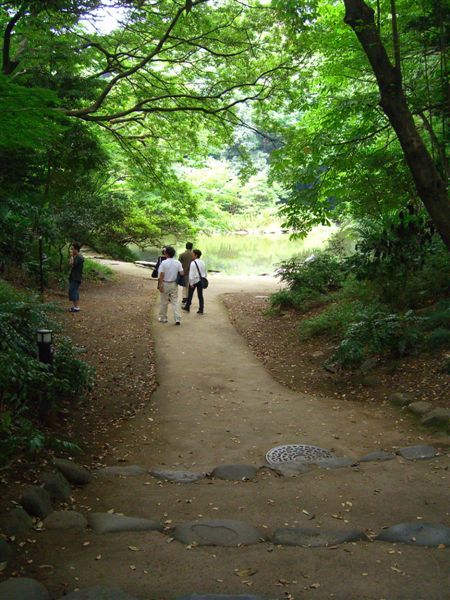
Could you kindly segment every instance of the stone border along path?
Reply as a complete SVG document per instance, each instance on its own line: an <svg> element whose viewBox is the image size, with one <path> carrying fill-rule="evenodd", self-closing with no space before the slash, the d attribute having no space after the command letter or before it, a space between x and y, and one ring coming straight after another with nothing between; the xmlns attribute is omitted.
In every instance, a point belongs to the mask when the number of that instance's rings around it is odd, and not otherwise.
<svg viewBox="0 0 450 600"><path fill-rule="evenodd" d="M157 531L189 546L212 546L235 547L266 542L277 545L296 546L307 548L332 547L349 542L368 541L381 541L431 547L450 547L450 527L440 524L408 522L396 524L369 538L364 531L352 528L328 529L319 529L300 527L279 527L270 535L242 521L229 519L205 519L192 521L169 527L152 520L108 513L88 513L87 517L76 511L54 511L52 503L69 500L71 484L86 485L96 477L135 477L147 473L147 469L136 465L112 466L97 470L92 474L84 467L64 459L55 459L53 464L57 472L42 474L43 486L28 486L20 498L22 508L18 507L0 516L0 528L6 537L12 538L33 528L32 516L43 519L43 528L66 531L82 531L89 526L96 534L137 531ZM268 469L282 476L294 476L306 472L309 465L330 469L370 462L393 460L396 455L382 451L375 451L364 456L358 461L344 457L316 458L314 454L302 460L294 459L279 465L263 465L259 467L245 464L220 465L208 472L197 473L189 471L161 469L152 469L148 471L155 478L176 484L191 484L205 478L233 481L249 481L254 479L260 470ZM0 584L0 600L20 599L45 600L50 597L45 587L37 581L26 578L11 578ZM120 589L96 587L63 597L92 600L107 599L127 600L132 598ZM396 454L409 461L429 459L439 455L433 446L416 445L400 448ZM14 553L13 545L0 537L0 570L4 569ZM259 600L260 596L202 596L190 595L177 600L228 598Z"/></svg>

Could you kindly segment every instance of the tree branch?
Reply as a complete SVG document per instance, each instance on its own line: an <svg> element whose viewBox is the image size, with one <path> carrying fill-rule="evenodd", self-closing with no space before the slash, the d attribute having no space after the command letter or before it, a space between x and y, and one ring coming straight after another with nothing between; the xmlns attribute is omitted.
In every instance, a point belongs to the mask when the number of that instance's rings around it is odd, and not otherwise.
<svg viewBox="0 0 450 600"><path fill-rule="evenodd" d="M24 14L24 10L20 9L10 20L7 25L3 37L2 62L2 73L5 75L10 75L16 69L19 64L19 59L12 60L10 55L11 45L11 39L13 30L15 26L20 19Z"/></svg>
<svg viewBox="0 0 450 600"><path fill-rule="evenodd" d="M99 96L90 106L84 108L67 111L67 116L84 117L96 112L102 105L104 101L115 86L119 82L123 79L127 78L140 70L150 62L154 56L161 52L172 31L175 27L181 16L187 8L184 6L180 8L172 19L165 32L162 36L152 52L151 52L138 63L134 66L120 73L111 79ZM197 0L191 4L194 6L207 2L209 0Z"/></svg>

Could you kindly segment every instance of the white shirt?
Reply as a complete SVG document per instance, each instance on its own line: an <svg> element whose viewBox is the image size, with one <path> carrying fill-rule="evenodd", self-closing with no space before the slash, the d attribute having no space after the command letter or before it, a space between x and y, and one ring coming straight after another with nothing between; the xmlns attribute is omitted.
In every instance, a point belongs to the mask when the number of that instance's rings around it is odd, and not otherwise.
<svg viewBox="0 0 450 600"><path fill-rule="evenodd" d="M159 267L159 274L164 273L163 280L165 283L171 282L175 282L177 278L178 273L182 273L183 271L181 263L177 260L172 258L168 258L163 261Z"/></svg>
<svg viewBox="0 0 450 600"><path fill-rule="evenodd" d="M194 285L200 281L199 270L202 277L207 277L205 263L200 259L196 259L191 262L190 266L189 277L189 284ZM196 264L198 266L198 270L197 268Z"/></svg>

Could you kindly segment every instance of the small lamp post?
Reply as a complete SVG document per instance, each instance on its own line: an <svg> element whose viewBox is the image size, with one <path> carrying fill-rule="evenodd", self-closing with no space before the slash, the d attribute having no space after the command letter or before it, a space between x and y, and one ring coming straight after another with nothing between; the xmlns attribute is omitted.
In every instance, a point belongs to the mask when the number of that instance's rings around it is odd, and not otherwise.
<svg viewBox="0 0 450 600"><path fill-rule="evenodd" d="M36 331L39 359L40 362L51 365L53 362L53 351L52 347L53 335L53 331L46 329L40 329Z"/></svg>

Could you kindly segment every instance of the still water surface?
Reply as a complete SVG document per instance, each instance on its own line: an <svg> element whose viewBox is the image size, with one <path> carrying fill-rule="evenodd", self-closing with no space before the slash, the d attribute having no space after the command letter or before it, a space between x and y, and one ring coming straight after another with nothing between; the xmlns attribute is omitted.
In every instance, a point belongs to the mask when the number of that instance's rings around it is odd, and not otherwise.
<svg viewBox="0 0 450 600"><path fill-rule="evenodd" d="M333 232L333 228L318 227L304 240L290 240L287 234L250 234L246 235L228 234L199 235L193 245L200 249L208 270L218 271L232 275L257 275L265 273L272 274L280 262L298 254L306 258L316 250L322 248L329 235ZM159 254L159 248L149 248L139 252L140 259L154 261ZM178 254L184 250L184 243L174 244Z"/></svg>

